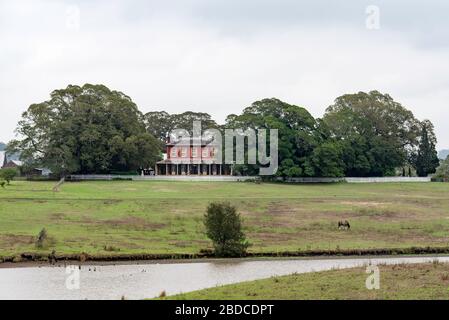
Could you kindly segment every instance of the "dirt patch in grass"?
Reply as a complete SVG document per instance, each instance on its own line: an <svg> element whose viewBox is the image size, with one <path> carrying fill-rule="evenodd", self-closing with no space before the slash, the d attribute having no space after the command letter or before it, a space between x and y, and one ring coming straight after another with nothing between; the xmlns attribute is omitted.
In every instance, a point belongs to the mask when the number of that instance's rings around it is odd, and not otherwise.
<svg viewBox="0 0 449 320"><path fill-rule="evenodd" d="M169 244L180 248L185 248L190 247L194 244L198 244L205 247L208 245L208 241L196 240L194 241L170 241Z"/></svg>
<svg viewBox="0 0 449 320"><path fill-rule="evenodd" d="M49 218L53 220L61 220L65 218L67 216L63 213L53 213L49 215Z"/></svg>
<svg viewBox="0 0 449 320"><path fill-rule="evenodd" d="M340 204L344 205L355 206L353 205L360 206L376 207L383 206L390 204L385 202L367 201L342 201L344 202L340 202Z"/></svg>
<svg viewBox="0 0 449 320"><path fill-rule="evenodd" d="M260 232L257 232L253 233L249 233L248 236L249 239L253 239L259 241L263 243L266 241L270 242L283 241L287 241L296 239L301 235L297 234L277 233Z"/></svg>
<svg viewBox="0 0 449 320"><path fill-rule="evenodd" d="M280 203L272 203L274 204L270 204L266 211L267 211L268 214L273 215L279 216L280 215L291 215L296 213L297 211L297 207L292 206L292 205Z"/></svg>
<svg viewBox="0 0 449 320"><path fill-rule="evenodd" d="M127 228L139 230L153 230L165 228L167 224L159 223L151 223L144 219L140 217L132 216L129 216L118 219L115 219L98 221L96 222L106 226L113 227Z"/></svg>
<svg viewBox="0 0 449 320"><path fill-rule="evenodd" d="M107 199L109 200L105 200L103 203L106 205L112 205L117 204L122 202L122 200L112 199Z"/></svg>
<svg viewBox="0 0 449 320"><path fill-rule="evenodd" d="M4 247L10 247L20 245L26 245L34 243L35 239L35 237L26 235L4 234L6 235L0 235L0 242L6 246Z"/></svg>
<svg viewBox="0 0 449 320"><path fill-rule="evenodd" d="M367 217L371 219L380 221L384 220L388 220L390 222L394 219L403 218L407 218L407 216L402 214L399 212L390 209L384 208L373 207L370 207L366 208L362 208L352 211L354 212L348 213L348 217Z"/></svg>

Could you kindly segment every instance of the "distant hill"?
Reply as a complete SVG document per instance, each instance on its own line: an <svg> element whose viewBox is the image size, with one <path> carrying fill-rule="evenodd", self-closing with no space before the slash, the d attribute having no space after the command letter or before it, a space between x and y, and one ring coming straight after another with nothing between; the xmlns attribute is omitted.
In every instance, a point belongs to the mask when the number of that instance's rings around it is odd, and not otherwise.
<svg viewBox="0 0 449 320"><path fill-rule="evenodd" d="M2 142L0 142L0 151L4 151L5 147L6 149L6 144Z"/></svg>
<svg viewBox="0 0 449 320"><path fill-rule="evenodd" d="M439 151L438 157L441 159L445 160L449 155L449 149L447 149Z"/></svg>

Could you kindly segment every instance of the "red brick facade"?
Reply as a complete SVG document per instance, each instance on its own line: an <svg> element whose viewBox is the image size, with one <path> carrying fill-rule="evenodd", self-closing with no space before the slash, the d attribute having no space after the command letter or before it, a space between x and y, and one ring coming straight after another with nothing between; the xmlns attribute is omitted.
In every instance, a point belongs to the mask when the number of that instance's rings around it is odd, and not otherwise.
<svg viewBox="0 0 449 320"><path fill-rule="evenodd" d="M214 145L211 141L196 140L190 139L183 139L178 141L167 143L166 148L166 152L167 156L166 160L161 161L156 164L155 175L232 175L232 169L230 166L223 164L218 161L219 151L219 146Z"/></svg>

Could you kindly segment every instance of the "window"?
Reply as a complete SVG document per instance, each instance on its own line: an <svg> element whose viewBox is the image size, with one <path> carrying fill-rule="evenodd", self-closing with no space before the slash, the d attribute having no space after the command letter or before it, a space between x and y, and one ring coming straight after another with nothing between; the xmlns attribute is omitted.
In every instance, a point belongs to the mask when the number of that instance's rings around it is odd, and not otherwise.
<svg viewBox="0 0 449 320"><path fill-rule="evenodd" d="M192 147L192 157L194 158L198 157L198 151L197 153L198 149L194 147L193 149Z"/></svg>
<svg viewBox="0 0 449 320"><path fill-rule="evenodd" d="M177 156L177 148L172 148L171 150L170 157L172 158L176 158Z"/></svg>
<svg viewBox="0 0 449 320"><path fill-rule="evenodd" d="M202 151L202 157L204 158L208 158L209 156L208 152L208 148L203 148Z"/></svg>
<svg viewBox="0 0 449 320"><path fill-rule="evenodd" d="M187 158L187 148L182 148L181 153L181 157L185 158L186 156Z"/></svg>

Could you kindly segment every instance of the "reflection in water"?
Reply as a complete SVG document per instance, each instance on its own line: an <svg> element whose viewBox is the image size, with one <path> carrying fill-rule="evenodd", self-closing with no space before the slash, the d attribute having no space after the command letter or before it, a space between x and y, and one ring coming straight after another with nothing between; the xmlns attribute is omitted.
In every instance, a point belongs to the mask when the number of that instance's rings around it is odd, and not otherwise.
<svg viewBox="0 0 449 320"><path fill-rule="evenodd" d="M164 290L169 295L227 284L266 278L273 276L328 270L335 268L344 268L362 266L370 263L375 264L385 263L389 264L430 262L436 259L443 262L449 262L449 257L405 257L401 258L322 259L270 260L259 261L251 260L219 261L192 263L177 263L92 266L83 266L80 272L80 290L67 290L66 285L67 274L65 268L59 267L10 268L0 269L0 299L120 299L123 295L128 299L140 299L156 297Z"/></svg>

